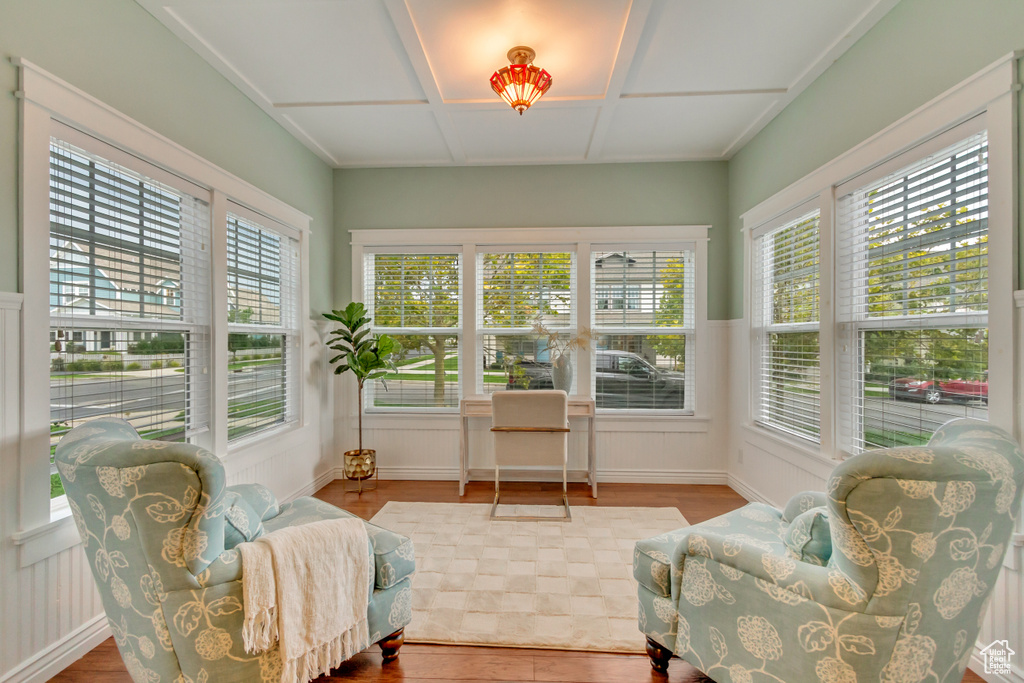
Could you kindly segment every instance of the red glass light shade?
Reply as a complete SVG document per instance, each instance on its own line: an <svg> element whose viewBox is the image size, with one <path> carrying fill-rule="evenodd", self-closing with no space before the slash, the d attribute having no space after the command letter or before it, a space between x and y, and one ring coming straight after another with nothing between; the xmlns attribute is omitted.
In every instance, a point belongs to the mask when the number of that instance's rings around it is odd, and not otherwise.
<svg viewBox="0 0 1024 683"><path fill-rule="evenodd" d="M547 71L532 65L532 60L535 55L534 51L528 47L520 46L509 51L508 57L512 64L495 72L490 79L491 87L505 102L518 111L520 115L549 90L552 83L552 77Z"/></svg>

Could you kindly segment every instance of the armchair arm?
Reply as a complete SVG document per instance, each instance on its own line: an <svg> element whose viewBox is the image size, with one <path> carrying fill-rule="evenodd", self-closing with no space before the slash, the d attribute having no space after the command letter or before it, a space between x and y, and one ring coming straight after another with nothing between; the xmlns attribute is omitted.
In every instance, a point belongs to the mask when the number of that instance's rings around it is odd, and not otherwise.
<svg viewBox="0 0 1024 683"><path fill-rule="evenodd" d="M836 567L813 565L793 558L780 549L771 547L762 541L740 534L722 534L703 529L692 533L677 547L673 564L684 569L680 589L684 595L688 589L686 562L693 558L705 558L758 579L758 588L774 596L787 596L793 600L807 599L829 607L850 611L863 610L867 605L867 593Z"/></svg>
<svg viewBox="0 0 1024 683"><path fill-rule="evenodd" d="M239 581L242 577L242 563L241 554L236 548L225 551L212 562L209 567L199 574L196 579L200 586L204 588L233 581Z"/></svg>

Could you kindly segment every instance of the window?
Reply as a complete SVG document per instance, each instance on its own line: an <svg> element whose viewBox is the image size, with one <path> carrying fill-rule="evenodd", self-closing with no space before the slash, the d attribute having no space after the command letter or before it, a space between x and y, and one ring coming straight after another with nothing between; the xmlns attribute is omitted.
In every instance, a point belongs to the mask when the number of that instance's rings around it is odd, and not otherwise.
<svg viewBox="0 0 1024 683"><path fill-rule="evenodd" d="M240 215L230 209L227 215L227 310L229 363L227 428L229 442L295 420L297 415L298 298L299 268L298 239L266 227L270 220Z"/></svg>
<svg viewBox="0 0 1024 683"><path fill-rule="evenodd" d="M761 424L817 441L820 437L820 414L819 286L820 266L819 211L815 211L778 226L755 231L752 255L752 328L755 420Z"/></svg>
<svg viewBox="0 0 1024 683"><path fill-rule="evenodd" d="M368 404L375 407L448 408L457 407L459 398L460 298L460 253L368 253L365 258L366 294L373 333L386 333L398 342L398 354L394 359L395 371L370 383Z"/></svg>
<svg viewBox="0 0 1024 683"><path fill-rule="evenodd" d="M837 188L838 334L840 346L840 434L845 448L854 453L871 448L925 443L938 426L956 416L988 417L988 152L985 132L951 131L930 146L944 145L937 152L912 151L868 177L856 179Z"/></svg>
<svg viewBox="0 0 1024 683"><path fill-rule="evenodd" d="M502 251L492 250L478 255L477 294L478 326L477 334L481 344L483 393L507 389L551 389L553 385L551 368L552 354L542 329L552 333L571 334L575 332L574 298L575 284L575 254L571 251Z"/></svg>
<svg viewBox="0 0 1024 683"><path fill-rule="evenodd" d="M117 153L94 140L88 145L101 155L54 137L50 145L49 315L50 319L50 434L51 460L57 440L72 427L99 416L116 416L129 420L144 438L183 441L207 428L209 411L207 373L209 354L209 323L206 302L209 289L209 194L182 181L175 188L148 175L159 172L140 161L133 170L105 158ZM64 494L58 476L51 470L51 498ZM170 301L161 292L171 286L177 294Z"/></svg>
<svg viewBox="0 0 1024 683"><path fill-rule="evenodd" d="M595 365L594 380L596 406L604 409L693 410L694 388L693 364L696 326L695 293L696 264L694 248L661 250L603 249L592 253L592 280L595 293L592 317Z"/></svg>
<svg viewBox="0 0 1024 683"><path fill-rule="evenodd" d="M496 391L565 388L571 396L595 397L603 413L625 409L676 414L703 413L698 388L708 381L698 361L697 334L706 320L705 285L707 227L701 226L629 227L631 245L616 245L623 228L353 230L353 291L362 292L376 334L385 333L399 341L395 372L371 384L364 405L379 411L454 411L462 397L488 395ZM562 353L568 340L585 339L586 343Z"/></svg>

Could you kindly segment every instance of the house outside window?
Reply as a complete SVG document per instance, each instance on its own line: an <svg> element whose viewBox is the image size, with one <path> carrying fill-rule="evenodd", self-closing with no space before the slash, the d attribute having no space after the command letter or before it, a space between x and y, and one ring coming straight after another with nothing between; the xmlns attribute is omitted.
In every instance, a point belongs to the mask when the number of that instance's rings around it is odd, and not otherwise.
<svg viewBox="0 0 1024 683"><path fill-rule="evenodd" d="M144 438L182 441L208 427L208 385L203 372L208 365L209 321L204 297L208 295L209 245L209 207L206 193L185 183L176 188L147 176L145 163L139 161L139 170L119 165L99 154L54 137L50 146L50 338L50 437L51 455L58 439L72 427L99 416L116 416L128 420ZM170 343L159 356L129 340L141 333L158 334ZM183 295L169 306L159 291L169 282ZM51 498L64 493L55 470L51 474Z"/></svg>

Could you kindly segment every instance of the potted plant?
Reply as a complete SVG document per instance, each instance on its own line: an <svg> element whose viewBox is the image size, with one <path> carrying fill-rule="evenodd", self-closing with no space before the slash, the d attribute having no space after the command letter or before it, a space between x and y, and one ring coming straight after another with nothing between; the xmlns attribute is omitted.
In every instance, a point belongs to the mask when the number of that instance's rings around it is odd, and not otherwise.
<svg viewBox="0 0 1024 683"><path fill-rule="evenodd" d="M326 319L339 323L340 327L332 331L327 344L329 348L340 352L328 361L335 366L334 372L339 375L351 370L357 380L358 426L358 450L344 452L344 468L347 479L358 481L358 493L363 490L363 481L373 476L377 471L375 449L363 449L362 428L362 403L363 389L367 380L382 378L390 371L394 371L394 366L390 358L395 348L395 341L387 335L370 334L370 318L366 316L365 306L358 302L352 302L342 311L337 310L323 314Z"/></svg>
<svg viewBox="0 0 1024 683"><path fill-rule="evenodd" d="M534 332L541 336L546 337L546 345L544 350L550 352L552 371L552 384L554 388L564 390L567 394L571 392L573 376L572 353L578 349L587 349L592 336L591 330L587 328L581 328L577 334L573 336L569 331L561 332L550 330L539 319L534 322L533 327Z"/></svg>

